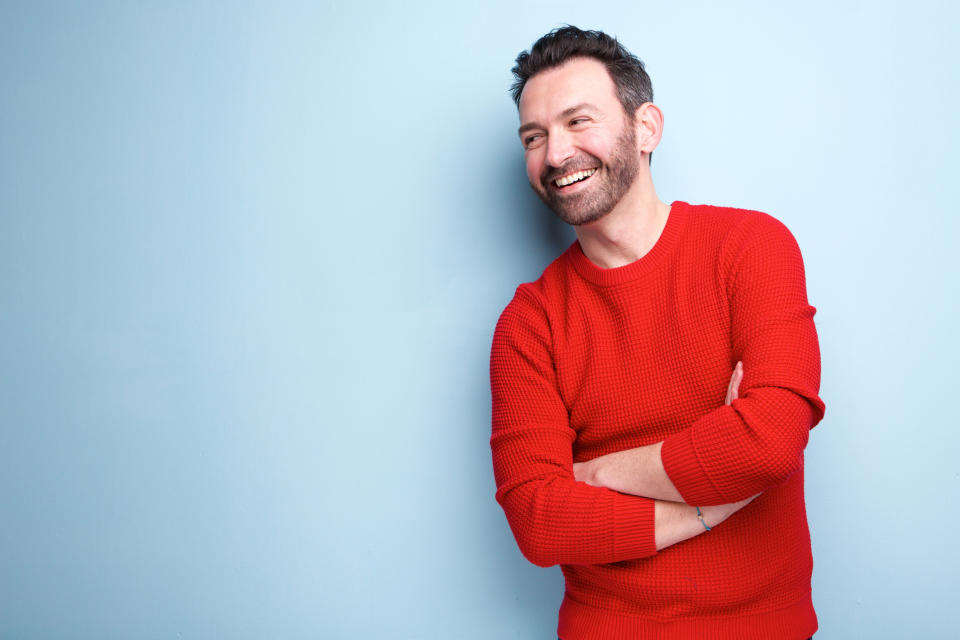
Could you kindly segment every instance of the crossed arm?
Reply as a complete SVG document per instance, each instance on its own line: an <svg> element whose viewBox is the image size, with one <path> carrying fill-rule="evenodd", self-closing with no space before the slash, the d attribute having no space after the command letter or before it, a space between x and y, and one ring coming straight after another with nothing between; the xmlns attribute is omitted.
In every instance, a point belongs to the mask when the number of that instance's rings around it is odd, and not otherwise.
<svg viewBox="0 0 960 640"><path fill-rule="evenodd" d="M597 564L640 558L705 531L691 505L700 505L709 526L717 524L766 489L781 483L802 466L808 430L823 417L823 404L818 396L820 365L816 333L812 320L815 309L807 304L801 256L792 236L780 224L757 218L734 234L737 246L721 264L731 319L731 353L742 362L743 392L682 430L653 445L610 454L574 465L571 447L576 437L558 390L551 354L551 332L540 294L529 287L521 288L498 322L491 358L491 386L493 398L493 428L491 439L498 498L523 554L535 564Z"/></svg>
<svg viewBox="0 0 960 640"><path fill-rule="evenodd" d="M707 532L703 525L714 527L751 501L753 495L701 507L704 522L698 520L696 509L680 502L650 499L575 480L572 446L577 434L569 423L567 411L558 393L554 369L547 349L549 333L540 305L532 304L527 291L520 288L514 302L505 309L497 328L491 354L491 386L493 405L491 444L497 489L496 499L502 507L522 553L530 562L543 567L559 564L600 564L649 557L666 547Z"/></svg>
<svg viewBox="0 0 960 640"><path fill-rule="evenodd" d="M663 442L655 444L617 452L598 457L586 462L573 464L575 479L597 487L603 487L627 494L655 499L655 532L657 549L659 550L701 534L706 530L695 515L694 509L683 503L683 499L664 469L660 454ZM701 508L704 523L708 526L715 526L756 498L758 494L735 503ZM731 376L724 404L729 406L738 396L739 386L743 376L743 362L738 362Z"/></svg>
<svg viewBox="0 0 960 640"><path fill-rule="evenodd" d="M575 480L584 482L592 486L605 487L622 493L673 502L683 503L684 499L666 472L661 457L662 441L654 444L616 452L595 458L586 462L572 464ZM732 374L725 399L725 405L729 405L739 397L739 385L743 378L743 363L738 362Z"/></svg>

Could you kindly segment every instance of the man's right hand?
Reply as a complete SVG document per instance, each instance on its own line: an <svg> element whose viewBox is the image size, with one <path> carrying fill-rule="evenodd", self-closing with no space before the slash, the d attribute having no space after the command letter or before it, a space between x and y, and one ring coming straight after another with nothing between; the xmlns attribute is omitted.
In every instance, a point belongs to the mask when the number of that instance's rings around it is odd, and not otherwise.
<svg viewBox="0 0 960 640"><path fill-rule="evenodd" d="M711 516L718 517L717 523L721 522L753 500L761 494L757 494L738 502L730 504L707 507L701 507L701 511L707 524L712 527ZM725 401L725 405L730 405L733 401L739 397L738 390L743 378L743 365L742 361L738 361L735 367L730 380ZM710 515L708 515L708 510L710 510Z"/></svg>
<svg viewBox="0 0 960 640"><path fill-rule="evenodd" d="M729 383L725 403L726 405L730 405L732 401L738 398L738 389L743 377L743 365L742 361L738 361L737 365L736 365Z"/></svg>
<svg viewBox="0 0 960 640"><path fill-rule="evenodd" d="M696 516L696 508L685 504L658 500L655 506L656 528L656 544L658 550L707 532ZM757 494L735 503L699 507L704 521L711 528L721 523L761 494ZM739 387L743 377L743 363L738 362L731 376L724 404L729 405L739 397Z"/></svg>
<svg viewBox="0 0 960 640"><path fill-rule="evenodd" d="M722 522L728 518L734 513L748 504L761 494L757 494L735 503L729 504L701 507L701 511L708 526L713 526ZM738 361L733 372L729 383L725 401L725 405L729 405L739 397L738 390L743 378L743 365L742 361Z"/></svg>

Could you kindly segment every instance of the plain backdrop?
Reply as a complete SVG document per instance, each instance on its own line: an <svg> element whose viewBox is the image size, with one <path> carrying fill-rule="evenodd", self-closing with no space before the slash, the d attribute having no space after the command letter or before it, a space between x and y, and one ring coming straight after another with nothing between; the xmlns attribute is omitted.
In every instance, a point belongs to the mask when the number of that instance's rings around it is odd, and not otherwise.
<svg viewBox="0 0 960 640"><path fill-rule="evenodd" d="M821 343L826 414L807 447L807 503L814 555L813 595L823 639L956 638L960 485L956 317L958 310L958 8L951 2L421 2L2 2L0 15L0 638L413 638L553 639L563 586L559 568L539 569L522 558L496 501L489 447L488 355L495 321L519 282L532 280L575 238L528 189L508 86L514 57L549 29L568 23L613 33L646 63L666 125L652 168L660 199L760 209L786 222L802 248Z"/></svg>

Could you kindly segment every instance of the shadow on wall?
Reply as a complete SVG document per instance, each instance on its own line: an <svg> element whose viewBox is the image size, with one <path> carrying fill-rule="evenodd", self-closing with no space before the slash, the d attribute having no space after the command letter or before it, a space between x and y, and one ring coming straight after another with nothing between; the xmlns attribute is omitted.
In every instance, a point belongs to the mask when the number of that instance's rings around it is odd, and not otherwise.
<svg viewBox="0 0 960 640"><path fill-rule="evenodd" d="M534 270L527 280L536 279L553 260L567 249L576 238L573 228L560 220L539 198L530 187L522 154L517 148L503 149L504 162L493 163L490 168L492 175L492 184L502 185L499 200L502 204L498 209L505 214L490 220L492 224L503 224L503 233L496 235L504 241L493 254L509 259L515 255L517 265Z"/></svg>
<svg viewBox="0 0 960 640"><path fill-rule="evenodd" d="M572 227L560 221L532 190L527 180L522 152L511 144L493 155L505 161L489 163L489 184L501 185L497 192L489 197L497 214L490 216L489 223L494 228L489 237L494 244L488 254L503 265L507 276L515 278L503 290L503 306L510 300L517 285L538 278L542 271L576 239ZM509 616L517 637L549 637L556 624L558 609L564 593L564 581L559 567L540 568L527 561L520 552L503 512L496 502L491 460L488 448L475 486L483 487L483 502L493 504L497 515L482 526L489 527L491 543L483 551L489 554L484 563L489 569L488 587L491 591L491 599L501 603L497 616ZM482 381L477 387L477 400L488 408L482 426L484 439L488 441L490 433L488 359L490 344L485 344ZM502 307L494 310L494 322L499 313Z"/></svg>

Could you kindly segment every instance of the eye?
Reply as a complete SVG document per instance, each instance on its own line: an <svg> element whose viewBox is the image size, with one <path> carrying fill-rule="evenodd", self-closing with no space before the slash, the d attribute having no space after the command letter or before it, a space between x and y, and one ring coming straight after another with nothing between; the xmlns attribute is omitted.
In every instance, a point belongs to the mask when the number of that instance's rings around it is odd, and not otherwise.
<svg viewBox="0 0 960 640"><path fill-rule="evenodd" d="M525 148L529 148L534 145L542 138L542 134L533 134L526 136L523 140L523 145Z"/></svg>
<svg viewBox="0 0 960 640"><path fill-rule="evenodd" d="M584 117L579 117L579 118L572 119L570 123L573 127L574 126L587 121L589 119Z"/></svg>

